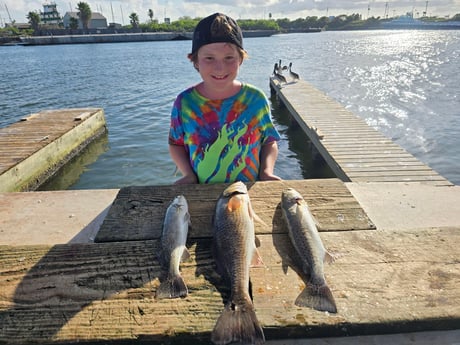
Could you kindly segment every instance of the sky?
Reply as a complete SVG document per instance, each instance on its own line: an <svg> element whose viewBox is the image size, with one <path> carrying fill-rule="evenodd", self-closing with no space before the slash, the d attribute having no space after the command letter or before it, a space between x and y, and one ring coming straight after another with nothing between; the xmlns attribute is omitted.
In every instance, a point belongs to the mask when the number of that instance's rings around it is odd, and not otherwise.
<svg viewBox="0 0 460 345"><path fill-rule="evenodd" d="M129 15L133 12L137 13L141 22L149 21L148 10L152 9L155 17L160 23L167 17L174 21L181 17L186 16L194 18L199 17L204 17L215 12L222 12L236 19L270 19L270 14L273 19L287 18L292 20L309 16L331 16L343 14L349 15L356 13L362 14L363 18L372 17L384 17L386 12L391 17L402 15L412 11L415 17L421 16L427 7L427 16L452 16L460 12L460 0L434 0L430 1L398 0L281 0L189 0L182 1L172 0L36 0L0 0L0 26L4 26L5 22L10 22L10 18L18 23L27 23L27 13L34 11L43 11L43 4L55 2L62 17L71 8L74 12L78 2L83 1L89 4L93 12L101 12L109 21L125 25L129 24Z"/></svg>

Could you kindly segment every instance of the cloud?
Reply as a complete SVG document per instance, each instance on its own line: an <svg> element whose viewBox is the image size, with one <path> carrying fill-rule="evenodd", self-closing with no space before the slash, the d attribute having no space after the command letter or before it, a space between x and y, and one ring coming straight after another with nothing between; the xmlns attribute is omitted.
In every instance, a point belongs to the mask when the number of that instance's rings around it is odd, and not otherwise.
<svg viewBox="0 0 460 345"><path fill-rule="evenodd" d="M142 22L148 20L148 10L152 9L156 18L161 21L165 17L169 17L173 20L183 16L196 17L203 17L218 11L223 12L237 19L241 18L264 19L271 13L275 19L282 18L296 19L302 17L315 15L320 16L359 13L366 17L368 13L372 16L383 16L385 11L385 4L388 3L390 15L400 15L413 10L421 14L425 9L426 1L404 0L274 0L235 0L231 2L226 0L92 0L86 1L93 11L102 12L110 22L114 20L119 23L129 24L128 15L135 11ZM13 19L17 22L26 22L27 13L31 11L40 11L45 0L0 0L0 16L4 22L9 21L5 6L6 5ZM428 2L428 15L453 15L460 12L460 0L439 0ZM63 15L71 9L75 10L78 2L83 0L55 0L59 11Z"/></svg>

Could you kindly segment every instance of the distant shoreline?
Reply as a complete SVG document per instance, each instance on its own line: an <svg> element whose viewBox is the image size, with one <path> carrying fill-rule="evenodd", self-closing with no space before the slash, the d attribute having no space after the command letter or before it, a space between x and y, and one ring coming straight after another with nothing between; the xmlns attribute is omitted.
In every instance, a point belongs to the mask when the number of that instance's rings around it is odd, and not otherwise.
<svg viewBox="0 0 460 345"><path fill-rule="evenodd" d="M141 33L135 33L87 34L65 35L30 36L23 36L18 38L20 39L8 42L5 45L22 45L26 46L33 45L46 45L69 44L111 43L130 42L164 41L185 40L191 40L193 33L191 32L145 32ZM244 37L268 37L279 32L275 30L251 30L249 31L243 31Z"/></svg>

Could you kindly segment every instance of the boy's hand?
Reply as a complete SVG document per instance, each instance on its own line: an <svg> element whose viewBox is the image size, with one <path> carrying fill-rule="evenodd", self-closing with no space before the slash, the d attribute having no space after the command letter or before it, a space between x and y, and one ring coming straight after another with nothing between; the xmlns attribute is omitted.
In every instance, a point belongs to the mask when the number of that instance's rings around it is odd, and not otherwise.
<svg viewBox="0 0 460 345"><path fill-rule="evenodd" d="M194 184L198 183L198 182L197 178L195 174L190 175L184 176L178 180L174 182L175 185L184 184Z"/></svg>
<svg viewBox="0 0 460 345"><path fill-rule="evenodd" d="M261 171L259 174L259 180L262 181L278 180L282 180L281 178L273 174L271 174L265 173Z"/></svg>

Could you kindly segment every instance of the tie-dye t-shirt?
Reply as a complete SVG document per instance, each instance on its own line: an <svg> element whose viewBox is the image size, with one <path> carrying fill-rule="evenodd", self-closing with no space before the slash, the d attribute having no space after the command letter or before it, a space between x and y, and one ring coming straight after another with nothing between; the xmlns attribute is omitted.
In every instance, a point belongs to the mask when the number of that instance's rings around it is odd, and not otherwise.
<svg viewBox="0 0 460 345"><path fill-rule="evenodd" d="M264 93L254 86L245 83L236 95L222 100L211 100L204 97L193 86L179 94L174 103L171 116L171 124L169 139L169 144L184 146L189 155L191 165L197 176L200 183L215 183L241 181L257 181L260 163L260 154L262 146L273 141L278 141L280 137L271 120L269 103Z"/></svg>

